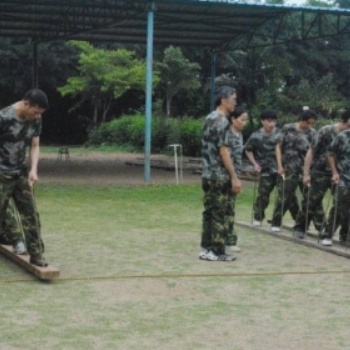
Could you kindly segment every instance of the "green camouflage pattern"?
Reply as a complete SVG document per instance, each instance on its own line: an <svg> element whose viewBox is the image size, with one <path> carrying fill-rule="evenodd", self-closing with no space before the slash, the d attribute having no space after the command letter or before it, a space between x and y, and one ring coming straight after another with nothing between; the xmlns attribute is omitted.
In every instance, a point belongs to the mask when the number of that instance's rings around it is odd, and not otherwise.
<svg viewBox="0 0 350 350"><path fill-rule="evenodd" d="M339 241L344 242L349 241L349 219L350 197L350 187L341 186L337 186L334 191L333 200L333 205L328 216L324 231L321 235L321 238L332 238L337 230L341 225Z"/></svg>
<svg viewBox="0 0 350 350"><path fill-rule="evenodd" d="M261 171L260 175L261 177L273 175L277 173L277 168L275 151L278 140L279 134L279 129L275 128L271 134L267 134L261 129L251 134L244 147L245 150L252 152L256 161L261 167Z"/></svg>
<svg viewBox="0 0 350 350"><path fill-rule="evenodd" d="M227 133L229 126L228 118L216 111L214 111L206 117L203 125L202 148L202 161L203 165L202 178L210 180L215 180L224 181L229 179L229 176L224 166L219 153L220 146L228 146L227 141Z"/></svg>
<svg viewBox="0 0 350 350"><path fill-rule="evenodd" d="M1 142L0 149L0 172L4 171L9 172L20 173L25 166L25 160L27 147L30 145L33 137L38 137L41 132L41 118L34 121L22 120L17 117L16 118L14 105L5 108L0 111L0 138Z"/></svg>
<svg viewBox="0 0 350 350"><path fill-rule="evenodd" d="M331 170L328 163L327 158L327 153L331 144L339 132L335 125L327 125L321 128L320 128L315 137L311 143L311 147L313 151L313 159L311 169L311 171L316 171L317 173L321 172L325 173L329 175L331 174Z"/></svg>
<svg viewBox="0 0 350 350"><path fill-rule="evenodd" d="M285 175L285 181L280 176L277 185L278 195L275 204L271 225L279 227L282 225L282 219L286 211L289 210L291 214L293 219L296 221L299 210L299 205L295 194L298 187L303 194L304 187L300 174L290 173ZM281 212L283 208L283 213Z"/></svg>
<svg viewBox="0 0 350 350"><path fill-rule="evenodd" d="M16 175L0 172L0 222L4 223L6 216L6 212L10 200L12 197L19 212L28 253L31 255L40 255L44 250L43 243L40 238L40 219L36 209L35 200L31 189L28 183L27 173Z"/></svg>
<svg viewBox="0 0 350 350"><path fill-rule="evenodd" d="M240 177L242 170L242 165L243 143L243 137L241 133L237 134L233 133L230 128L226 133L227 137L227 143L229 147L230 156L232 160L236 174Z"/></svg>
<svg viewBox="0 0 350 350"><path fill-rule="evenodd" d="M310 128L304 131L297 129L297 125L294 123L290 124L287 124L284 126L279 134L279 143L281 144L282 158L282 162L284 169L286 173L293 173L302 174L303 170L305 156L311 144L312 140L316 137L316 132L314 128Z"/></svg>
<svg viewBox="0 0 350 350"><path fill-rule="evenodd" d="M202 187L204 194L203 200L204 208L203 215L201 244L202 248L211 250L216 254L223 254L225 251L225 244L230 245L235 245L237 242L237 236L234 230L234 216L235 218L234 206L236 197L231 190L231 185L230 181L215 181L204 179L202 179Z"/></svg>
<svg viewBox="0 0 350 350"><path fill-rule="evenodd" d="M0 235L0 242L4 244L14 244L18 241L23 239L18 221L18 215L16 211L16 209L14 205L13 200L10 200L7 207L6 212L5 219L3 223L2 228Z"/></svg>
<svg viewBox="0 0 350 350"><path fill-rule="evenodd" d="M329 154L334 156L336 159L336 165L340 178L339 186L345 186L350 187L350 130L346 130L339 133L331 144L329 150Z"/></svg>

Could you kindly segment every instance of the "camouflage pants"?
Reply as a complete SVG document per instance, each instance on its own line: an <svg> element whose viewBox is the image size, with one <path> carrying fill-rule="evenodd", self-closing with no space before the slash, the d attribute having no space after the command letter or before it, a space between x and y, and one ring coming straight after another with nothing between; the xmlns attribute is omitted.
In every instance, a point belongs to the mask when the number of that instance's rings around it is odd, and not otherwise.
<svg viewBox="0 0 350 350"><path fill-rule="evenodd" d="M16 213L16 209L14 205L13 200L10 200L7 207L6 212L5 219L3 223L2 229L0 233L0 243L3 244L15 244L17 241L22 239L22 235L19 227L18 218Z"/></svg>
<svg viewBox="0 0 350 350"><path fill-rule="evenodd" d="M325 195L328 189L332 189L332 184L331 177L322 173L313 173L311 178L311 182L309 190L305 192L302 200L301 211L299 211L298 218L294 228L304 232L309 226L310 221L313 220L314 225L317 231L321 232L323 228L325 221L325 217L324 210L322 202Z"/></svg>
<svg viewBox="0 0 350 350"><path fill-rule="evenodd" d="M19 212L27 247L28 253L31 255L36 255L42 253L44 249L42 242L40 239L40 221L39 216L36 210L35 201L30 187L28 183L28 179L25 174L17 175L10 175L7 173L0 173L0 222L3 228L6 217L6 213L10 198L13 198L15 204Z"/></svg>
<svg viewBox="0 0 350 350"><path fill-rule="evenodd" d="M343 186L339 186L334 190L333 197L333 206L331 209L325 225L324 233L322 234L322 238L332 238L337 229L341 226L340 233L340 241L348 241L349 231L349 219L350 197L350 188Z"/></svg>
<svg viewBox="0 0 350 350"><path fill-rule="evenodd" d="M278 195L275 204L272 220L272 226L280 227L282 223L282 219L286 211L289 210L293 218L296 219L298 214L299 209L299 205L296 196L296 191L298 186L303 193L303 183L298 174L293 173L291 174L286 174L284 181L280 176L277 185ZM283 208L283 213L281 212Z"/></svg>
<svg viewBox="0 0 350 350"><path fill-rule="evenodd" d="M278 174L277 174L260 175L258 187L258 195L254 203L253 208L254 216L254 220L263 221L265 217L265 211L269 204L269 199L271 194L273 190L277 185L278 178ZM297 207L297 199L295 195L290 199L294 203L291 208ZM291 214L294 219L296 218L293 208Z"/></svg>
<svg viewBox="0 0 350 350"><path fill-rule="evenodd" d="M215 254L222 254L225 250L225 244L230 245L235 245L237 242L237 236L234 230L234 218L235 216L234 207L236 195L231 190L231 185L230 181L215 181L204 179L202 181L202 188L204 192L203 202L204 206L204 209L202 217L202 228L201 247L212 250Z"/></svg>

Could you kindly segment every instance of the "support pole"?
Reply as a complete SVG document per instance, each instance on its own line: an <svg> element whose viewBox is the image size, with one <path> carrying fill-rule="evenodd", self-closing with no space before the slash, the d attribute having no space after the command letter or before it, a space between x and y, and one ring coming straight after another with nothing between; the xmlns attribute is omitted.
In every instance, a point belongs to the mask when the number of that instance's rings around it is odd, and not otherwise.
<svg viewBox="0 0 350 350"><path fill-rule="evenodd" d="M34 88L38 88L38 42L35 38L33 41L33 68L32 87Z"/></svg>
<svg viewBox="0 0 350 350"><path fill-rule="evenodd" d="M216 86L215 81L216 73L217 57L217 53L214 51L212 51L211 56L211 71L210 90L210 111L213 111L215 107L215 92Z"/></svg>
<svg viewBox="0 0 350 350"><path fill-rule="evenodd" d="M154 29L154 13L155 5L152 0L149 4L147 24L147 60L146 65L147 69L146 74L146 99L145 103L146 107L145 133L144 158L144 181L149 182L151 178L151 139L152 117L152 105L153 65L153 51Z"/></svg>

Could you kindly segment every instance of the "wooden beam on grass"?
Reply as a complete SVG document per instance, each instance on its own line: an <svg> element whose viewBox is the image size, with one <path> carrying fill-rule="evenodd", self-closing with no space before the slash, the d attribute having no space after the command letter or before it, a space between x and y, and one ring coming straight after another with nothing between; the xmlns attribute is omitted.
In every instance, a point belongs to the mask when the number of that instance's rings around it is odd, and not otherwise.
<svg viewBox="0 0 350 350"><path fill-rule="evenodd" d="M59 277L60 271L56 268L50 265L46 267L41 267L34 265L29 262L29 255L18 255L14 253L11 245L0 245L0 253L19 265L29 272L33 274L37 277L42 280L50 280Z"/></svg>

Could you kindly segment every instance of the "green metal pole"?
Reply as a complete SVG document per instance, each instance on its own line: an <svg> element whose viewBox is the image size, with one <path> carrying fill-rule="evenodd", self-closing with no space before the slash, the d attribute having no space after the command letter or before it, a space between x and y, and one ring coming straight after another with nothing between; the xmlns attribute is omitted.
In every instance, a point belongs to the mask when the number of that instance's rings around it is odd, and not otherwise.
<svg viewBox="0 0 350 350"><path fill-rule="evenodd" d="M147 24L147 60L146 65L147 69L146 74L146 102L145 100L146 108L145 134L144 157L144 181L148 183L151 179L151 139L152 117L152 101L153 69L153 52L154 30L154 11L155 5L153 1L149 3L148 17Z"/></svg>

